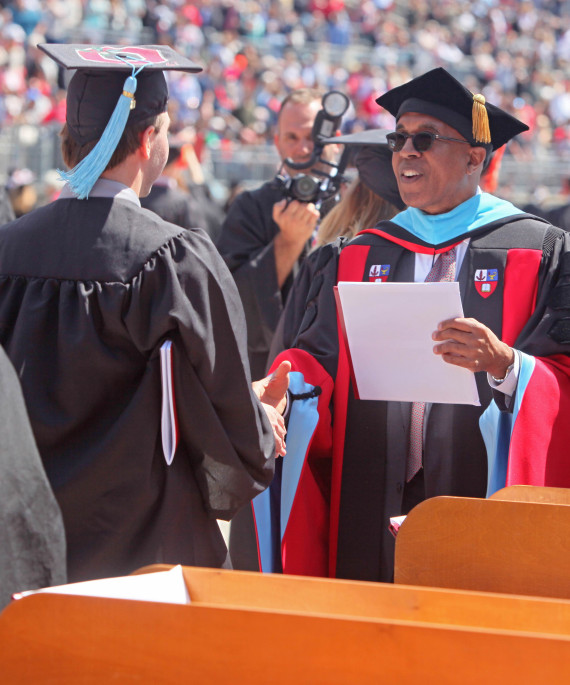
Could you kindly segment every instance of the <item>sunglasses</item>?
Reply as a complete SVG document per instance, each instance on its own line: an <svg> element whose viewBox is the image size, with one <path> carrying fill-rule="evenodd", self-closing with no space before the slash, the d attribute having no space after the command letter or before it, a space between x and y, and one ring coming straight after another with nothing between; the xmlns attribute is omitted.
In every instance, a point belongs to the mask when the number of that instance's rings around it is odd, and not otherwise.
<svg viewBox="0 0 570 685"><path fill-rule="evenodd" d="M398 152L402 150L408 138L412 138L412 143L416 151L420 152L424 152L430 149L435 140L441 140L465 143L469 144L469 141L450 137L447 137L427 131L424 131L413 134L405 133L399 132L392 132L386 135L389 149L394 152Z"/></svg>

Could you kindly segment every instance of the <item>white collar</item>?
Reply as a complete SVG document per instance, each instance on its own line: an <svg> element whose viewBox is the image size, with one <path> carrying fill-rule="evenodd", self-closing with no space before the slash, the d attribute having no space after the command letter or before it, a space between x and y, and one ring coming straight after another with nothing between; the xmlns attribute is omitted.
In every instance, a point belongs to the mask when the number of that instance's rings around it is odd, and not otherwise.
<svg viewBox="0 0 570 685"><path fill-rule="evenodd" d="M134 190L119 182L104 178L99 178L94 185L89 194L89 197L118 198L132 202L138 206L141 206L139 198ZM59 199L68 199L76 197L70 188L66 183L60 194Z"/></svg>

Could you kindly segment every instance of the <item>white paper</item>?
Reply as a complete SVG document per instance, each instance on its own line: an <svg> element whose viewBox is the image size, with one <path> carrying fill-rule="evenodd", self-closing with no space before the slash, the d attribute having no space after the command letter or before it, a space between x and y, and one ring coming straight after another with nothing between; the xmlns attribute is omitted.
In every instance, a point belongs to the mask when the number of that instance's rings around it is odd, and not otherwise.
<svg viewBox="0 0 570 685"><path fill-rule="evenodd" d="M13 596L17 599L37 592L86 596L170 603L177 604L190 604L190 598L183 575L182 566L178 565L167 571L113 578L100 579L44 588L38 590L19 593Z"/></svg>
<svg viewBox="0 0 570 685"><path fill-rule="evenodd" d="M173 460L177 445L177 434L173 386L172 381L172 344L169 339L162 344L160 352L161 368L162 398L161 429L163 452L167 465L171 465Z"/></svg>
<svg viewBox="0 0 570 685"><path fill-rule="evenodd" d="M389 522L389 530L395 538L397 536L400 527L405 519L406 519L406 515L401 515L399 516L390 517Z"/></svg>
<svg viewBox="0 0 570 685"><path fill-rule="evenodd" d="M463 316L458 282L410 283L373 283L339 282L338 289L354 373L360 399L403 401L415 401L480 405L474 374L471 371L445 362L433 352L434 342L431 337L440 321Z"/></svg>

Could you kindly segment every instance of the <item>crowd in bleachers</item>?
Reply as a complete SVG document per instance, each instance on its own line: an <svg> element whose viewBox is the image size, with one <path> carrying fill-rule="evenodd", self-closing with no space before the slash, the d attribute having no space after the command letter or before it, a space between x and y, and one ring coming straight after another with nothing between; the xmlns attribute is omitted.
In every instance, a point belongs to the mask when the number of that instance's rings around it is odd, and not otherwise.
<svg viewBox="0 0 570 685"><path fill-rule="evenodd" d="M44 41L167 43L205 66L203 74L174 76L170 86L177 127L193 124L205 145L214 148L270 142L278 104L289 90L305 85L343 89L354 104L345 127L392 125L373 102L380 93L427 69L441 64L464 79L465 84L527 122L531 129L513 153L525 158L552 149L563 155L569 149L570 89L570 3L566 0L442 0L435 4L422 0L296 0L205 0L188 3L181 0L44 0L17 0L0 2L0 122L38 124L64 121L64 78L56 66L34 46Z"/></svg>

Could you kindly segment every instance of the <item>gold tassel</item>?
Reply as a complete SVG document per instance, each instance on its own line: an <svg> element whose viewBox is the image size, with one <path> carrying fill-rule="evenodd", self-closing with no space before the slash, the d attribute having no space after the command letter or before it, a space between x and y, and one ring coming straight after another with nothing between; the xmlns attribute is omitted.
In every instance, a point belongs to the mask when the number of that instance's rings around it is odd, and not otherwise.
<svg viewBox="0 0 570 685"><path fill-rule="evenodd" d="M474 141L478 143L491 143L491 137L487 110L485 106L485 97L481 94L475 94L473 97L472 122L473 129L472 129Z"/></svg>

